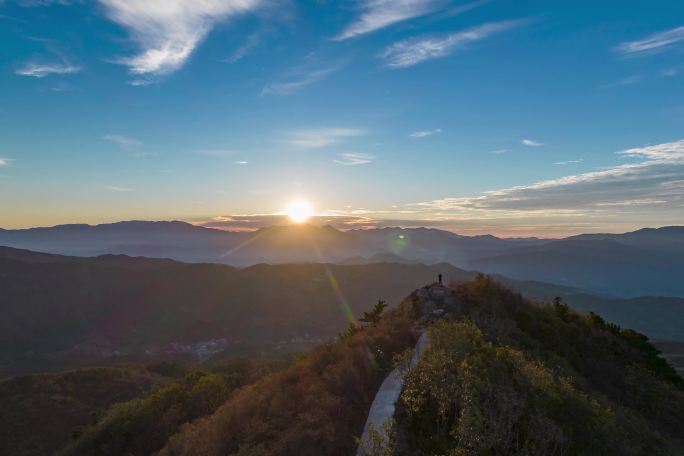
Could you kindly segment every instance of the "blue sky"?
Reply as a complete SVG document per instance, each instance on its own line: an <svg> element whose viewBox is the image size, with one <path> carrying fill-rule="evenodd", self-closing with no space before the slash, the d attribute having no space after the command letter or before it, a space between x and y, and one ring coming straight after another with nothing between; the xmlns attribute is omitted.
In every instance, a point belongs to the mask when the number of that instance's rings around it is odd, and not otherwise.
<svg viewBox="0 0 684 456"><path fill-rule="evenodd" d="M340 226L433 226L465 233L554 236L591 231L624 231L644 226L682 224L684 213L684 6L682 1L618 2L390 0L326 1L210 0L98 0L0 0L0 226L6 228L81 222L98 223L126 219L180 219L230 227L266 224L293 199L304 199Z"/></svg>

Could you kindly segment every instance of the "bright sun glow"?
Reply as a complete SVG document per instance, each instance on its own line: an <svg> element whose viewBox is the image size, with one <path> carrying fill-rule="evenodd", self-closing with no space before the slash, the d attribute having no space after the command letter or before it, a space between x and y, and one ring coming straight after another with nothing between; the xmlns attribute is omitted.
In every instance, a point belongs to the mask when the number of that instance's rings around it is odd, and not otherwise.
<svg viewBox="0 0 684 456"><path fill-rule="evenodd" d="M294 201L289 204L285 210L285 214L289 217L292 222L297 223L303 223L307 221L313 214L313 209L311 205L305 201Z"/></svg>

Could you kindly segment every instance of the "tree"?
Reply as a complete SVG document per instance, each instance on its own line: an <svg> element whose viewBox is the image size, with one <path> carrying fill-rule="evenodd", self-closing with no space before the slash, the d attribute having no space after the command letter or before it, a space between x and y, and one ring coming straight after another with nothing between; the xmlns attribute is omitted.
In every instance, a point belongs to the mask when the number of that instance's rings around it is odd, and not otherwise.
<svg viewBox="0 0 684 456"><path fill-rule="evenodd" d="M363 317L360 318L359 321L370 324L374 326L378 324L387 305L384 300L379 300L375 305L372 310L368 312L364 312Z"/></svg>

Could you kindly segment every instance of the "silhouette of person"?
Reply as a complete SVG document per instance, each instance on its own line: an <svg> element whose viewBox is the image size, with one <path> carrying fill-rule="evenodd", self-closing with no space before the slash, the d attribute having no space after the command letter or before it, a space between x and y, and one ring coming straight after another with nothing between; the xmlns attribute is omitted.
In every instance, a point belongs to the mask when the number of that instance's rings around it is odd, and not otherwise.
<svg viewBox="0 0 684 456"><path fill-rule="evenodd" d="M442 285L442 275L440 272L438 275L438 281L439 285Z"/></svg>

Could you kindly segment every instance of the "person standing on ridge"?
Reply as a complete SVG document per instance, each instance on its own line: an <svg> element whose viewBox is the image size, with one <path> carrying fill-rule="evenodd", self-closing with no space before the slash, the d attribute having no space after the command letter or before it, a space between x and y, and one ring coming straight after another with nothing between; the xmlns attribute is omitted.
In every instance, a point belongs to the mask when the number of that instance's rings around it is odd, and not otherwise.
<svg viewBox="0 0 684 456"><path fill-rule="evenodd" d="M438 283L441 287L442 283L442 275L440 272L438 275Z"/></svg>

